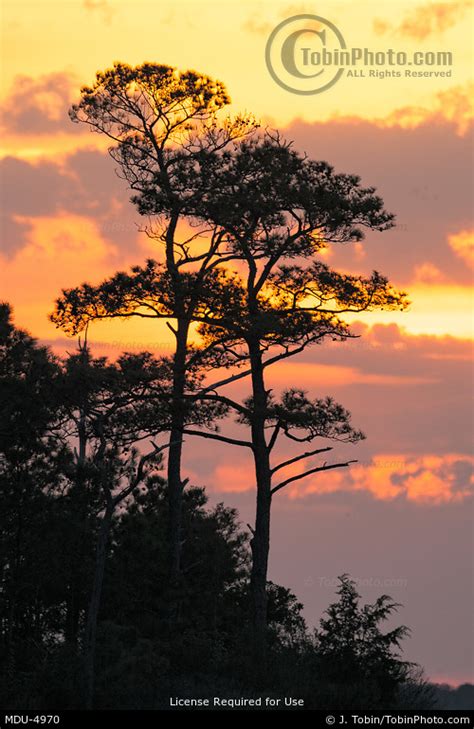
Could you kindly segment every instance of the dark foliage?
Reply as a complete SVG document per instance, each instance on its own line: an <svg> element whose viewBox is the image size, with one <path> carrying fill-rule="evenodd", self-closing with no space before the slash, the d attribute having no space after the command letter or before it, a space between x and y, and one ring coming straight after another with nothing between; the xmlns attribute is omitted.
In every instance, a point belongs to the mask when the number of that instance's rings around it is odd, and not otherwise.
<svg viewBox="0 0 474 729"><path fill-rule="evenodd" d="M2 306L0 322L0 398L5 405L0 455L1 596L0 703L9 708L62 709L85 706L83 674L91 590L97 568L96 551L107 505L94 468L105 436L109 448L99 457L108 459L111 496L128 483L132 443L149 430L158 367L161 384L155 412L162 413L167 364L145 355L122 356L115 365L94 358L84 349L61 363L26 333L13 327L9 307ZM170 696L257 695L252 680L252 634L249 616L249 579L251 563L248 533L241 528L236 511L220 503L210 508L203 488L188 488L183 498L182 578L171 584L167 579L167 488L159 473L159 460L116 505L111 514L102 597L98 604L93 705L99 708L167 708ZM416 667L402 660L397 653L407 628L400 627L383 634L379 625L398 607L386 596L362 608L353 583L342 576L338 602L330 606L317 632L312 636L302 616L302 605L287 588L267 582L269 667L259 693L270 695L299 694L310 708L333 707L424 706L430 698ZM87 445L82 451L75 427L82 413ZM147 397L144 411L138 407L140 394ZM67 445L70 437L78 446Z"/></svg>

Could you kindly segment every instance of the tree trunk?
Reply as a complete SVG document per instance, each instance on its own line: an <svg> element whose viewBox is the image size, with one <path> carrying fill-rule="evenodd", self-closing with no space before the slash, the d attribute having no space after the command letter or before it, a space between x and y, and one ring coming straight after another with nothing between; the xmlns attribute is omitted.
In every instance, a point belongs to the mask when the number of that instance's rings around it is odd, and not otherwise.
<svg viewBox="0 0 474 729"><path fill-rule="evenodd" d="M65 642L74 648L77 648L79 629L80 607L78 590L74 580L71 580L68 586L68 593L66 603L65 634Z"/></svg>
<svg viewBox="0 0 474 729"><path fill-rule="evenodd" d="M184 408L183 397L185 389L186 375L185 369L186 365L187 341L189 323L183 320L178 322L174 360L172 403L172 411L167 471L168 481L169 521L169 571L171 584L175 584L179 578L182 534L182 504L183 484L181 475L182 446L184 422Z"/></svg>
<svg viewBox="0 0 474 729"><path fill-rule="evenodd" d="M248 344L252 371L253 410L252 419L252 438L255 467L257 492L255 530L251 541L252 559L251 579L250 583L254 652L254 658L257 671L261 676L265 671L267 640L267 594L266 589L270 540L271 481L270 458L265 436L265 419L267 404L267 395L265 391L261 352L258 342Z"/></svg>
<svg viewBox="0 0 474 729"><path fill-rule="evenodd" d="M99 531L96 553L96 562L92 589L86 625L84 659L85 687L85 697L86 709L93 709L95 682L95 662L97 627L103 586L107 549L114 506L111 502L107 507Z"/></svg>
<svg viewBox="0 0 474 729"><path fill-rule="evenodd" d="M259 671L263 672L266 666L267 620L267 594L266 589L270 540L270 518L271 496L269 489L263 486L261 481L257 485L257 498L256 517L254 535L251 541L252 559L251 582L250 581L254 649L254 653Z"/></svg>

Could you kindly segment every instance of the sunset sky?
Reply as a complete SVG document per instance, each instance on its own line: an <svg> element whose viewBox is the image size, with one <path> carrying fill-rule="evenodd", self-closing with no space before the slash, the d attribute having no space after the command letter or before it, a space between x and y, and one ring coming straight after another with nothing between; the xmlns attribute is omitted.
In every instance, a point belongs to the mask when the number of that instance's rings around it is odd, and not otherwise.
<svg viewBox="0 0 474 729"><path fill-rule="evenodd" d="M62 352L74 346L46 318L62 288L96 281L157 254L152 242L137 229L138 218L130 203L124 182L117 178L103 138L71 123L66 112L82 84L93 82L95 72L119 60L134 64L150 61L198 70L224 81L232 98L231 112L248 111L279 130L302 151L331 163L338 171L358 173L366 185L374 185L398 220L393 231L369 235L362 244L331 247L325 259L334 267L360 273L378 269L409 293L412 303L409 312L370 314L355 324L362 338L351 342L315 348L269 375L275 391L296 382L316 396L332 395L353 413L353 422L369 436L361 445L335 449L335 453L360 460L354 468L304 480L275 497L270 578L292 588L305 605L308 622L315 623L334 596L334 578L345 571L361 581L360 591L368 601L386 591L404 605L398 618L412 629L405 656L424 665L429 678L457 683L474 680L473 656L466 638L474 633L472 509L472 341L474 241L472 214L472 5L468 2L421 3L386 0L377 3L208 0L182 1L63 0L56 2L3 1L1 149L2 235L0 246L0 298L13 303L16 323ZM324 93L306 96L289 93L273 81L264 62L265 44L272 29L284 19L301 12L323 16L339 27L348 47L454 53L450 77L414 78L342 78ZM195 485L206 485L213 498L239 508L243 523L253 521L253 464L227 446L207 448L202 442L188 441L185 469ZM92 325L89 336L98 353L112 355L123 350L169 351L170 340L163 323L116 322ZM245 396L247 385L234 386L235 395Z"/></svg>

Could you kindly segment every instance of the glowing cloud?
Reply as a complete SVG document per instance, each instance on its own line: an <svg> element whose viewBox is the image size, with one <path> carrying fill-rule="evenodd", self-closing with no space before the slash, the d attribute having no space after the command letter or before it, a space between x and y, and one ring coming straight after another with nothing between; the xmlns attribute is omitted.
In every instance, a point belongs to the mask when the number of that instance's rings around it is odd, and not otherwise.
<svg viewBox="0 0 474 729"><path fill-rule="evenodd" d="M429 3L416 7L396 26L376 18L373 23L374 32L381 34L391 31L398 36L420 41L434 35L440 35L460 22L472 4L463 0L459 2Z"/></svg>
<svg viewBox="0 0 474 729"><path fill-rule="evenodd" d="M455 454L413 456L380 454L367 463L356 464L349 470L329 472L318 477L310 477L289 490L287 496L292 499L301 498L310 494L319 494L340 491L368 491L375 499L384 500L403 499L421 504L438 505L445 503L462 501L473 495L474 478L473 474L474 458L468 456Z"/></svg>
<svg viewBox="0 0 474 729"><path fill-rule="evenodd" d="M301 499L307 497L339 492L358 491L366 491L378 500L389 501L395 499L402 499L420 504L433 505L462 501L473 495L474 477L474 458L456 454L414 456L393 454L379 454L366 463L355 464L349 469L335 470L313 475L286 488L275 498ZM255 479L252 465L248 459L237 466L226 463L220 464L215 468L212 480L213 489L220 492L246 492L254 489ZM289 476L312 467L314 462L301 462L287 471Z"/></svg>
<svg viewBox="0 0 474 729"><path fill-rule="evenodd" d="M450 247L469 267L474 268L474 230L464 230L449 236L448 241Z"/></svg>

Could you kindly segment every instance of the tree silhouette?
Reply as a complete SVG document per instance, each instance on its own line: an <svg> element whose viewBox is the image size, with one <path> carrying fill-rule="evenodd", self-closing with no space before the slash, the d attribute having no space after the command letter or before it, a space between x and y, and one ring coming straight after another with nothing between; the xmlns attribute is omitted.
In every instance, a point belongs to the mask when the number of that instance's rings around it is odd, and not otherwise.
<svg viewBox="0 0 474 729"><path fill-rule="evenodd" d="M102 594L108 543L114 513L124 501L134 498L138 490L161 466L161 454L166 446L159 446L152 440L148 451L140 453L136 446L146 438L154 437L168 430L170 419L165 394L169 392L171 380L171 367L166 359L157 360L146 353L135 355L123 355L114 363L108 363L105 358L94 359L87 345L79 343L79 351L66 359L63 364L60 385L62 424L61 435L65 447L72 442L77 443L73 451L71 472L72 488L84 500L84 492L90 492L95 502L98 527L95 550L95 563L86 620L83 643L86 708L93 708L97 624ZM85 502L90 509L91 496Z"/></svg>
<svg viewBox="0 0 474 729"><path fill-rule="evenodd" d="M83 87L81 101L71 109L71 118L107 135L114 143L110 151L134 193L132 199L141 214L155 221L145 231L164 245L164 262L133 268L131 274L120 273L101 284L63 291L52 318L57 325L74 334L94 320L126 316L173 318L175 325L168 324L176 338L170 401L171 417L168 462L168 487L170 495L170 573L174 581L179 573L182 492L186 482L181 475L183 434L217 440L250 449L254 457L257 492L256 517L253 529L251 586L256 662L264 673L267 635L267 573L270 538L271 497L290 484L315 473L349 466L352 461L317 464L285 478L284 468L331 449L322 445L275 464L272 453L280 437L310 444L316 437L354 443L364 436L351 426L349 413L329 398L312 399L301 389L286 390L278 400L266 386L266 369L330 338L339 342L353 336L344 316L378 309L404 309L407 303L404 293L396 291L385 277L376 271L366 278L333 270L320 258L326 246L362 240L364 228L382 232L392 227L394 216L387 212L373 187L363 187L357 175L336 173L330 165L299 154L275 132L255 133L255 125L247 116L218 123L216 112L229 101L222 85L194 72L179 73L170 67L147 64L134 68L118 63L112 69L98 74L94 87ZM232 409L250 432L247 439L236 439L219 432L211 420L200 431L188 426L185 413L198 402L213 407L216 418ZM193 366L204 370L217 365L240 370L190 393L186 385L186 371ZM247 375L251 382L251 397L240 403L221 392L223 387ZM189 345L190 324L198 324L203 343L199 349ZM195 232L180 239L179 226L185 220ZM197 247L198 237L207 236L205 243ZM238 271L231 270L234 261L240 262Z"/></svg>
<svg viewBox="0 0 474 729"><path fill-rule="evenodd" d="M166 576L168 571L167 490L153 440L150 461L143 446L169 429L170 362L145 353L121 356L114 364L92 356L86 345L61 361L12 323L10 307L0 308L0 401L4 414L0 436L0 542L1 591L0 612L0 701L8 708L56 709L79 708L92 704L83 691L83 659L90 660L91 630L94 634L93 705L98 708L168 708L170 696L252 695L254 654L249 651L247 603L252 562L248 534L241 529L236 511L219 504L209 509L204 489L191 487L183 495L184 540L179 602ZM308 632L299 600L287 588L267 582L269 663L260 689L282 695L298 690L309 708L424 708L430 705L430 693L417 666L400 659L399 648L408 631L402 626L383 633L381 625L398 606L386 595L363 607L353 581L343 575L337 602L330 606L314 636ZM214 415L207 404L187 410L188 423L197 428ZM294 406L285 405L294 414L289 431L304 424L314 403ZM179 632L169 632L168 611L170 601L180 605ZM277 400L271 400L272 417L282 417ZM202 389L197 371L195 387ZM320 415L332 408L325 403Z"/></svg>
<svg viewBox="0 0 474 729"><path fill-rule="evenodd" d="M65 594L56 577L65 577L59 565L61 530L56 507L57 499L67 484L66 470L70 464L69 452L54 433L60 401L55 385L59 372L59 363L45 347L41 347L33 337L13 324L11 307L7 304L0 304L0 315L0 463L0 663L4 698L17 694L23 677L31 663L40 664L44 657L44 647L62 622L60 605Z"/></svg>
<svg viewBox="0 0 474 729"><path fill-rule="evenodd" d="M206 156L206 170L213 170L202 182L202 200L207 206L207 215L227 234L229 250L245 264L246 276L239 281L242 294L214 309L199 329L205 340L220 331L225 351L243 350L242 359L249 358L252 398L242 404L216 393L199 395L223 402L235 410L241 422L249 425L250 439L242 444L250 448L254 458L257 489L256 519L252 544L252 585L255 637L259 664L265 664L266 588L270 532L270 513L272 496L287 485L317 472L347 466L349 462L326 464L310 468L275 484L274 475L281 469L331 448L317 448L272 466L271 454L281 434L294 441L309 442L318 437L356 443L363 435L351 427L348 412L328 399L311 401L304 392L295 389L284 392L280 401L275 401L266 384L266 369L328 338L341 342L352 335L343 315L378 309L404 309L407 304L405 294L395 290L384 276L375 271L370 277L356 276L333 270L317 257L327 245L362 240L364 227L382 232L393 225L393 216L384 210L383 202L373 188L363 188L357 175L337 174L326 162L316 162L298 153L277 134L268 133L245 140L233 150ZM143 210L153 211L154 191L152 187L138 199Z"/></svg>
<svg viewBox="0 0 474 729"><path fill-rule="evenodd" d="M372 700L383 708L396 704L398 690L410 680L415 665L400 658L399 651L402 641L409 633L407 626L399 626L384 633L379 625L387 620L401 606L386 595L382 595L372 604L360 605L360 596L357 591L355 582L347 575L339 577L338 601L329 606L324 617L320 621L320 627L315 632L315 646L318 657L320 673L342 698L346 687L345 701L348 708L358 705L357 692L372 690Z"/></svg>
<svg viewBox="0 0 474 729"><path fill-rule="evenodd" d="M81 89L81 100L70 109L72 121L86 123L94 131L105 134L113 143L109 151L131 188L139 195L151 185L155 191L155 223L146 230L163 248L166 285L171 295L165 316L174 318L175 326L169 325L175 339L174 368L172 391L172 412L167 469L170 516L170 573L173 580L178 577L181 536L181 505L183 488L186 484L181 474L183 411L183 394L185 387L189 331L196 306L200 303L201 287L222 257L223 235L208 221L202 219L200 201L201 190L195 187L196 169L200 168L202 153L212 154L225 149L235 140L252 132L256 123L247 115L217 122L217 112L230 102L224 84L194 71L180 72L169 66L147 63L134 68L122 63L115 63L113 68L98 73L94 85ZM128 285L119 279L115 297L122 296L121 309L124 314L138 313L133 294L127 308ZM64 324L63 310L56 320ZM209 236L206 245L201 245L203 235ZM159 307L153 312L157 316L164 316ZM66 302L71 298L73 292L65 292ZM186 270L195 267L192 275ZM184 221L189 228L182 230Z"/></svg>

